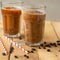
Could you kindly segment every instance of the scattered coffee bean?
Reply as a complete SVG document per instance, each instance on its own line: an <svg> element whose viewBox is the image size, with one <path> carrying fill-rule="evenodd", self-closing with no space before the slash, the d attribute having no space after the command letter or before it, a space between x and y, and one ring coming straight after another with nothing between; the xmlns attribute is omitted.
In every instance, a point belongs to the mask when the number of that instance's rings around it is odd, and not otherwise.
<svg viewBox="0 0 60 60"><path fill-rule="evenodd" d="M53 46L57 47L57 44L55 43L53 43Z"/></svg>
<svg viewBox="0 0 60 60"><path fill-rule="evenodd" d="M50 43L51 46L53 46L53 43Z"/></svg>
<svg viewBox="0 0 60 60"><path fill-rule="evenodd" d="M11 53L12 53L11 49L10 52Z"/></svg>
<svg viewBox="0 0 60 60"><path fill-rule="evenodd" d="M58 43L56 44L60 46L60 43Z"/></svg>
<svg viewBox="0 0 60 60"><path fill-rule="evenodd" d="M30 51L28 51L26 52L30 53Z"/></svg>
<svg viewBox="0 0 60 60"><path fill-rule="evenodd" d="M21 40L22 38L20 35L19 39Z"/></svg>
<svg viewBox="0 0 60 60"><path fill-rule="evenodd" d="M4 53L1 54L4 56L6 56L6 54Z"/></svg>
<svg viewBox="0 0 60 60"><path fill-rule="evenodd" d="M12 53L14 49L12 46L10 49L10 53Z"/></svg>
<svg viewBox="0 0 60 60"><path fill-rule="evenodd" d="M50 49L51 45L50 44L46 44L45 47L49 47Z"/></svg>
<svg viewBox="0 0 60 60"><path fill-rule="evenodd" d="M36 49L34 48L31 49L34 51L36 51Z"/></svg>
<svg viewBox="0 0 60 60"><path fill-rule="evenodd" d="M14 57L17 58L19 57L15 55Z"/></svg>
<svg viewBox="0 0 60 60"><path fill-rule="evenodd" d="M24 55L25 58L27 55Z"/></svg>
<svg viewBox="0 0 60 60"><path fill-rule="evenodd" d="M45 45L43 48L44 49L46 49Z"/></svg>
<svg viewBox="0 0 60 60"><path fill-rule="evenodd" d="M49 49L46 50L49 52L51 52L51 50Z"/></svg>
<svg viewBox="0 0 60 60"><path fill-rule="evenodd" d="M24 57L29 58L29 57L30 56L24 55Z"/></svg>
<svg viewBox="0 0 60 60"><path fill-rule="evenodd" d="M26 58L29 58L29 56L26 56Z"/></svg>
<svg viewBox="0 0 60 60"><path fill-rule="evenodd" d="M56 41L57 43L60 42L60 41Z"/></svg>
<svg viewBox="0 0 60 60"><path fill-rule="evenodd" d="M31 49L31 53L34 53L33 49L32 51Z"/></svg>
<svg viewBox="0 0 60 60"><path fill-rule="evenodd" d="M22 34L19 38L20 40L24 38L24 36Z"/></svg>
<svg viewBox="0 0 60 60"><path fill-rule="evenodd" d="M42 47L45 45L43 43L39 45Z"/></svg>
<svg viewBox="0 0 60 60"><path fill-rule="evenodd" d="M30 51L28 51L26 52L30 53Z"/></svg>
<svg viewBox="0 0 60 60"><path fill-rule="evenodd" d="M47 44L47 42L44 42L44 44Z"/></svg>
<svg viewBox="0 0 60 60"><path fill-rule="evenodd" d="M48 44L48 47L50 47L52 46Z"/></svg>
<svg viewBox="0 0 60 60"><path fill-rule="evenodd" d="M41 49L40 45L39 48L40 49Z"/></svg>

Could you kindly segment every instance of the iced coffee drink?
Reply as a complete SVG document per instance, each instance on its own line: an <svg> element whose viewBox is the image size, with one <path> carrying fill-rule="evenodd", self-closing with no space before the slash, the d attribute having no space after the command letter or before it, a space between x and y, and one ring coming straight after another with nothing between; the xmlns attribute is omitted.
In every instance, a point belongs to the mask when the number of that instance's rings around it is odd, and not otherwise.
<svg viewBox="0 0 60 60"><path fill-rule="evenodd" d="M38 45L41 41L43 39L44 31L45 23L45 19L46 15L45 12L40 11L36 10L33 9L33 10L24 11L23 13L23 17L25 22L25 40L26 44L31 46Z"/></svg>
<svg viewBox="0 0 60 60"><path fill-rule="evenodd" d="M3 7L1 11L2 11L3 24L4 34L5 35L9 37L15 36L19 34L20 26L19 27L20 23L21 10L19 8L15 7Z"/></svg>

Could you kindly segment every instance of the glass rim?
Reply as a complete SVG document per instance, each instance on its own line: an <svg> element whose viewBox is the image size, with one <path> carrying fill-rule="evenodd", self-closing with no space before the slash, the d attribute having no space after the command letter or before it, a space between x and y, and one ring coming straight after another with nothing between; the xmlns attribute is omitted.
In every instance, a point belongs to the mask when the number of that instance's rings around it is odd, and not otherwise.
<svg viewBox="0 0 60 60"><path fill-rule="evenodd" d="M12 2L8 1L9 2L2 2L2 4L14 4L21 3L25 3L22 1L16 1Z"/></svg>
<svg viewBox="0 0 60 60"><path fill-rule="evenodd" d="M29 9L27 8L32 9L38 9L45 8L45 5L35 6L36 5L24 6L24 4L22 8L25 9Z"/></svg>

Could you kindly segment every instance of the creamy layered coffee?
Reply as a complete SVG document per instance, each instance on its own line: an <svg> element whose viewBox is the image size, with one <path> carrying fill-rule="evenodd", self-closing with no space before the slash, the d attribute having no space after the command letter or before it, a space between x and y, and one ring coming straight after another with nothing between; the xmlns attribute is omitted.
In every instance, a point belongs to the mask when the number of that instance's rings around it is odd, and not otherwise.
<svg viewBox="0 0 60 60"><path fill-rule="evenodd" d="M2 11L3 23L4 34L7 35L15 35L19 33L20 27L19 25L20 23L21 10L16 7L3 7L1 11Z"/></svg>
<svg viewBox="0 0 60 60"><path fill-rule="evenodd" d="M42 39L43 37L44 32L45 20L46 14L44 12L36 10L28 10L30 11L25 11L23 12L23 16L25 23L25 40L28 45L31 44L39 43Z"/></svg>

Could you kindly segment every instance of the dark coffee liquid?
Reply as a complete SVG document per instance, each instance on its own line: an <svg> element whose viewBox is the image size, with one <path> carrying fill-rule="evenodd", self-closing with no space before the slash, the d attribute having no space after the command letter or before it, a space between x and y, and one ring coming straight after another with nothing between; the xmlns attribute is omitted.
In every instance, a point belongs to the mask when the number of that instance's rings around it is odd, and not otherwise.
<svg viewBox="0 0 60 60"><path fill-rule="evenodd" d="M33 43L37 43L41 41L43 37L44 32L45 20L46 14L43 12L37 11L35 10L31 11L33 10L29 11L25 11L23 15L23 16L25 23L25 39L28 44L28 42Z"/></svg>
<svg viewBox="0 0 60 60"><path fill-rule="evenodd" d="M20 25L19 27L20 21L21 10L15 7L5 7L3 8L2 8L1 12L2 10L3 23L4 32L5 34L14 35L18 33L19 33Z"/></svg>

